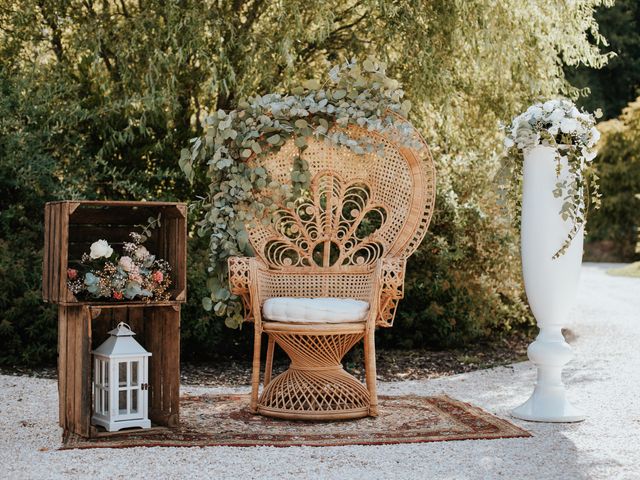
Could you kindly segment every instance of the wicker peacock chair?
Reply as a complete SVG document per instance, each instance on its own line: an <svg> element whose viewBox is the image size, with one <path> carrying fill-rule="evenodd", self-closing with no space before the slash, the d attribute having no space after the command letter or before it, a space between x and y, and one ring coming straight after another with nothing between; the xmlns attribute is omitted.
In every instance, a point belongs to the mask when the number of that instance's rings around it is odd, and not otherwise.
<svg viewBox="0 0 640 480"><path fill-rule="evenodd" d="M356 128L350 128L350 135L372 135L384 145L384 155L372 154L360 155L320 140L311 141L303 156L308 163L311 176L310 194L290 208L282 207L270 225L254 225L247 228L256 258L234 257L229 259L230 290L243 299L246 319L255 322L251 409L254 413L289 419L323 420L377 416L376 367L374 335L376 327L391 327L398 302L402 297L406 260L416 249L426 233L434 209L435 193L435 171L428 147L418 150L402 147L388 138ZM290 182L291 161L298 149L290 142L263 161L273 178L281 183ZM364 337L366 387L342 368L341 361L344 355ZM288 354L291 364L287 371L271 379L272 362L275 342ZM269 336L263 390L259 397L262 332Z"/></svg>

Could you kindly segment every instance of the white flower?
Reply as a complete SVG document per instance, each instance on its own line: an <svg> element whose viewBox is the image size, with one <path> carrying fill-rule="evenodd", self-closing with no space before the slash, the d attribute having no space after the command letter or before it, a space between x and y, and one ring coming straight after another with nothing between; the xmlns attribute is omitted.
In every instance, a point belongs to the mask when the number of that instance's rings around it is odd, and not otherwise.
<svg viewBox="0 0 640 480"><path fill-rule="evenodd" d="M510 148L515 145L515 142L509 137L505 137L504 142L504 147L506 148Z"/></svg>
<svg viewBox="0 0 640 480"><path fill-rule="evenodd" d="M579 124L576 119L570 118L565 118L561 121L560 126L560 128L563 133L574 133L578 130L579 126Z"/></svg>
<svg viewBox="0 0 640 480"><path fill-rule="evenodd" d="M561 120L565 117L565 112L561 109L555 109L547 118L547 120L553 123L557 122Z"/></svg>
<svg viewBox="0 0 640 480"><path fill-rule="evenodd" d="M102 257L109 258L113 253L113 249L109 245L107 241L102 239L93 243L90 248L90 259L97 259Z"/></svg>
<svg viewBox="0 0 640 480"><path fill-rule="evenodd" d="M143 260L147 258L150 254L146 247L142 246L140 246L135 250L134 255L134 257L139 260Z"/></svg>
<svg viewBox="0 0 640 480"><path fill-rule="evenodd" d="M532 105L527 111L528 115L529 113L529 118L532 118L536 120L540 118L541 117L543 112L541 107L539 106L541 105Z"/></svg>
<svg viewBox="0 0 640 480"><path fill-rule="evenodd" d="M587 123L589 123L591 119L591 117L589 114L585 113L580 113L575 117L582 122Z"/></svg>
<svg viewBox="0 0 640 480"><path fill-rule="evenodd" d="M119 261L119 266L126 272L128 272L132 270L134 266L133 260L128 256L122 256Z"/></svg>
<svg viewBox="0 0 640 480"><path fill-rule="evenodd" d="M543 104L543 107L544 111L549 112L553 111L556 107L558 105L556 100L549 100Z"/></svg>
<svg viewBox="0 0 640 480"><path fill-rule="evenodd" d="M596 151L592 149L584 148L581 151L583 157L587 162L591 162L596 156Z"/></svg>
<svg viewBox="0 0 640 480"><path fill-rule="evenodd" d="M592 147L596 145L600 138L600 133L598 129L596 127L592 127L590 131L590 139L588 143L588 146Z"/></svg>

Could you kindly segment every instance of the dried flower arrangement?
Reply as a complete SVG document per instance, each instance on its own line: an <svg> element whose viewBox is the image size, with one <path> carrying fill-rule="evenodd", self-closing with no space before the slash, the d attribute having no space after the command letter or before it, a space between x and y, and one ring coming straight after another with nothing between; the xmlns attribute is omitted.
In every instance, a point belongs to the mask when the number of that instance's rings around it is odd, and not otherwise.
<svg viewBox="0 0 640 480"><path fill-rule="evenodd" d="M116 301L140 299L146 301L161 301L168 300L170 296L169 288L171 284L170 272L171 268L168 262L151 254L143 244L146 239L144 235L131 231L130 236L132 241L123 243L123 255L117 255L107 241L103 239L98 240L92 244L89 253L84 253L78 268L68 268L67 273L67 286L73 294L82 298L101 299L109 298Z"/></svg>

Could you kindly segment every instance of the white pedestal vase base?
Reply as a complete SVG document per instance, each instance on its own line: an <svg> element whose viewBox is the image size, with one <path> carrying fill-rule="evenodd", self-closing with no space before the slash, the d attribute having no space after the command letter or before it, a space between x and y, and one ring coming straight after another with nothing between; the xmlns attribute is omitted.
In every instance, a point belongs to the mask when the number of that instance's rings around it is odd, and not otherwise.
<svg viewBox="0 0 640 480"><path fill-rule="evenodd" d="M511 415L517 418L529 421L550 422L577 422L585 420L585 416L581 411L570 404L566 398L566 390L561 378L562 367L569 362L572 356L572 350L563 337L560 326L551 326L542 328L537 338L528 348L528 355L531 361L538 367L537 378L533 394L525 403L512 410Z"/></svg>
<svg viewBox="0 0 640 480"><path fill-rule="evenodd" d="M567 177L568 169L565 161L558 178L555 150L549 147L538 146L525 153L523 173L523 193L521 223L521 243L523 276L527 298L540 330L538 337L528 348L529 359L538 369L537 380L533 394L525 403L512 411L513 416L524 420L546 422L574 422L584 420L584 415L567 401L564 385L561 378L562 370L572 357L572 351L562 335L561 328L576 296L581 266L583 243L583 230L579 231L564 254L556 259L552 259L565 240L572 226L559 216L563 200L552 195L556 184Z"/></svg>

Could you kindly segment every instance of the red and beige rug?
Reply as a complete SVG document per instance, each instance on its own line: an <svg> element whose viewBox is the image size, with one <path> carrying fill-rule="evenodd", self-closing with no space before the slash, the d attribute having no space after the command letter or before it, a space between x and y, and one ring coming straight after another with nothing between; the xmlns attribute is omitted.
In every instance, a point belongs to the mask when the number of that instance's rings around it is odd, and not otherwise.
<svg viewBox="0 0 640 480"><path fill-rule="evenodd" d="M182 397L181 402L181 425L174 429L131 430L128 434L87 439L72 434L65 438L62 449L89 448L118 448L144 446L279 446L329 446L413 443L457 440L531 437L530 433L479 408L443 395L431 397L411 396L379 396L380 417L347 421L325 422L307 422L280 420L250 414L248 410L248 395L203 395Z"/></svg>

